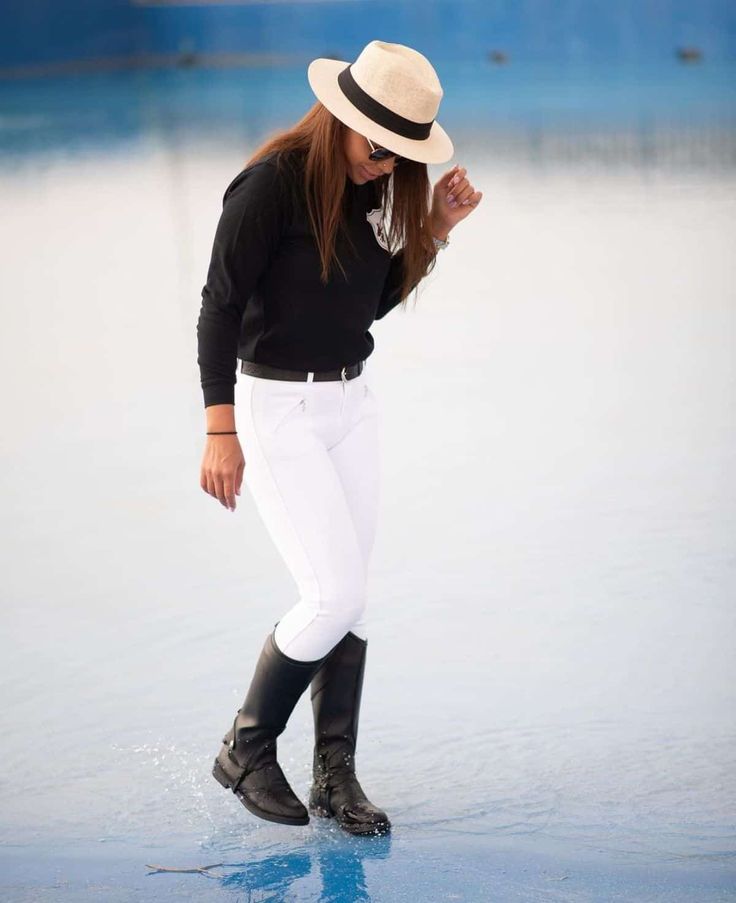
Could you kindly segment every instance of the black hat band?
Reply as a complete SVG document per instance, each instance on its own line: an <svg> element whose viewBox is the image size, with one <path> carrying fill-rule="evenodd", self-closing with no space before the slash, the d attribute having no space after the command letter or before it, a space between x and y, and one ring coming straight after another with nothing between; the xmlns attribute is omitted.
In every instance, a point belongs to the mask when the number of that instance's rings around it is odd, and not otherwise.
<svg viewBox="0 0 736 903"><path fill-rule="evenodd" d="M434 118L428 122L418 123L401 116L374 99L361 88L354 79L351 72L351 63L339 73L337 79L338 84L344 94L358 110L381 126L402 136L409 139L422 140L429 137Z"/></svg>

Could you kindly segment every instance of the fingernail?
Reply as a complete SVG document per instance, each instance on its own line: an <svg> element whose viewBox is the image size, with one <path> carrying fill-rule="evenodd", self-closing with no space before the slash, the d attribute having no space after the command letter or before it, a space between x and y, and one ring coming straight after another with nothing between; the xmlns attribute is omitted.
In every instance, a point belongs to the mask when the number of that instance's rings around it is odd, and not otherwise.
<svg viewBox="0 0 736 903"><path fill-rule="evenodd" d="M454 195L452 193L448 193L447 197L447 201L451 203L454 199Z"/></svg>

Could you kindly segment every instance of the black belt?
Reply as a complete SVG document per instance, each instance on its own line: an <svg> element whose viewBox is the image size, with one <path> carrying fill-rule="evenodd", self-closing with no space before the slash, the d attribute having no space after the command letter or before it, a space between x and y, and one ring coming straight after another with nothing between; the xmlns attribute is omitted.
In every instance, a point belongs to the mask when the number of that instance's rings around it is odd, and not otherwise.
<svg viewBox="0 0 736 903"><path fill-rule="evenodd" d="M343 379L348 380L360 375L365 365L365 360L360 361L356 364L348 365L340 369L317 371L293 370L280 368L266 364L243 360L241 360L241 372L253 376L283 380L304 381L323 381Z"/></svg>

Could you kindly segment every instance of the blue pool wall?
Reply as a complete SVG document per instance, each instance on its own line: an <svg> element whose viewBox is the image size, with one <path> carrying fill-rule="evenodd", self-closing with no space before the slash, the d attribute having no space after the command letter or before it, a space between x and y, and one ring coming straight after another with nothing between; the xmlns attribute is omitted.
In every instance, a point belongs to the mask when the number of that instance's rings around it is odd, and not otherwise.
<svg viewBox="0 0 736 903"><path fill-rule="evenodd" d="M122 0L5 0L0 11L0 70L18 74L25 68L121 60L142 61L149 57L183 54L219 55L236 54L277 55L354 57L370 39L408 43L435 59L485 59L491 51L503 51L511 62L526 60L557 62L620 61L625 63L674 60L680 47L697 47L705 60L736 60L736 4L731 0L532 0L364 0L315 2L233 3L195 5Z"/></svg>

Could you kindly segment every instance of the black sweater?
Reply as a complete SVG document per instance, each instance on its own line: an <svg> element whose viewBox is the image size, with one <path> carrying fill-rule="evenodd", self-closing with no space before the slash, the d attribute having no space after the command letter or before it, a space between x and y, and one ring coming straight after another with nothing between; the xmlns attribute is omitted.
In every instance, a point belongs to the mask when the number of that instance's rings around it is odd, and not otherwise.
<svg viewBox="0 0 736 903"><path fill-rule="evenodd" d="M380 228L376 186L370 181L358 186L347 176L343 201L346 226L357 255L339 229L335 248L345 272L333 261L327 285L320 281L320 258L308 219L303 186L303 156L292 153L283 158L280 171L273 155L242 170L225 190L197 324L198 358L205 407L215 404L234 404L237 358L279 367L315 371L340 368L368 358L375 344L368 327L400 303L403 272L403 251L390 255Z"/></svg>

